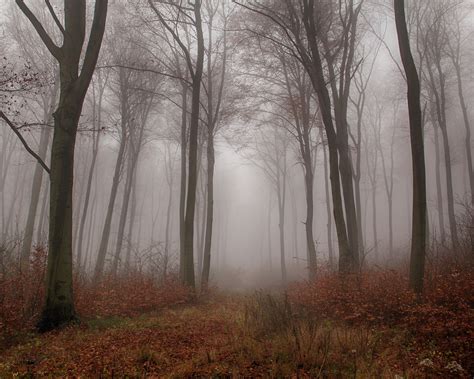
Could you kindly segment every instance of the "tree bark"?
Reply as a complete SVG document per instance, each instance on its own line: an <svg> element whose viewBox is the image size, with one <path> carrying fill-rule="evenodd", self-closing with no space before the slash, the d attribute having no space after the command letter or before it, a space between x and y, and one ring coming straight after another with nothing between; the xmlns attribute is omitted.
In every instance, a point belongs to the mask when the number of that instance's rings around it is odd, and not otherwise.
<svg viewBox="0 0 474 379"><path fill-rule="evenodd" d="M46 278L46 300L38 326L40 330L48 330L73 320L75 316L72 292L72 208L73 186L74 152L78 124L84 99L96 65L104 33L108 4L107 0L96 0L93 21L81 68L80 64L86 32L86 0L65 0L64 5L64 39L61 47L57 47L40 22L22 0L16 0L17 5L29 20L50 52L59 61L60 94L58 107L54 113L54 132L51 156L50 185L50 206L49 249Z"/></svg>
<svg viewBox="0 0 474 379"><path fill-rule="evenodd" d="M400 53L407 80L407 98L409 114L410 132L410 137L412 156L413 186L412 231L410 265L410 286L417 293L421 293L423 289L423 284L426 248L426 182L423 131L422 126L422 115L420 103L420 84L418 75L411 51L408 32L406 24L404 0L394 0L394 9L397 34Z"/></svg>
<svg viewBox="0 0 474 379"><path fill-rule="evenodd" d="M197 159L198 137L200 106L201 81L203 72L204 50L204 43L202 27L201 10L201 0L195 0L194 5L195 24L197 39L197 56L195 66L195 71L192 78L192 98L190 128L189 141L188 182L185 217L184 224L185 228L184 233L184 265L181 278L182 283L194 289L195 287L194 260L194 227L197 181Z"/></svg>

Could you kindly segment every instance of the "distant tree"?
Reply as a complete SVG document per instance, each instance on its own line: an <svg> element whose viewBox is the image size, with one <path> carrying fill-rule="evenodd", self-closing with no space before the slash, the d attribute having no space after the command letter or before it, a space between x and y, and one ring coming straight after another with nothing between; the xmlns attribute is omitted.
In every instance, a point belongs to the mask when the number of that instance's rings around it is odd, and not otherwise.
<svg viewBox="0 0 474 379"><path fill-rule="evenodd" d="M188 168L186 202L186 208L184 214L182 249L180 256L180 280L189 287L195 288L194 257L194 228L198 171L197 160L200 117L201 88L204 65L204 47L203 24L201 11L202 1L198 0L185 5L180 2L163 2L152 0L148 0L148 4L165 30L166 35L178 45L180 51L184 56L188 72L191 78L191 108L189 130L189 137L187 144L189 149L188 160ZM192 58L193 50L183 40L183 31L178 28L183 25L192 27L196 43L195 49L196 57Z"/></svg>
<svg viewBox="0 0 474 379"><path fill-rule="evenodd" d="M301 63L310 79L317 98L328 143L329 153L329 163L333 208L339 247L339 268L341 272L355 271L359 269L359 261L358 232L352 173L352 166L349 143L347 116L350 89L353 73L357 66L354 61L357 36L358 19L363 3L353 1L333 3L319 2L312 0L302 0L298 1L261 1L237 2L243 7L269 20L273 27L265 30L260 28L259 33L274 41L287 56Z"/></svg>
<svg viewBox="0 0 474 379"><path fill-rule="evenodd" d="M253 153L250 157L251 161L261 169L269 181L277 199L280 252L280 264L283 285L287 283L287 274L285 244L285 218L287 198L288 176L288 156L290 144L290 140L285 129L275 125L271 125L261 129L256 135L255 143L252 149Z"/></svg>
<svg viewBox="0 0 474 379"><path fill-rule="evenodd" d="M87 179L85 198L83 204L83 209L81 214L80 223L77 241L77 264L79 269L81 269L83 262L83 256L84 234L89 207L93 179L98 156L101 137L103 133L102 129L104 128L102 118L104 93L106 88L109 75L109 72L104 72L104 70L98 70L96 77L92 81L92 89L90 99L92 110L92 156Z"/></svg>

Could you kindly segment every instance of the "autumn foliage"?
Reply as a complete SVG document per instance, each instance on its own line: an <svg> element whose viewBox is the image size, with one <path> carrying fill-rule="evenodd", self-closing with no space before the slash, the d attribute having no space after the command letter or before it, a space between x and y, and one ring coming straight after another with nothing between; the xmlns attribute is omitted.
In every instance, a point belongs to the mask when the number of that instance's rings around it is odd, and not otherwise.
<svg viewBox="0 0 474 379"><path fill-rule="evenodd" d="M165 281L159 282L155 279L136 272L132 272L125 276L119 278L115 278L111 276L104 278L99 284L95 284L89 281L76 281L75 295L76 303L76 310L80 316L91 318L92 317L125 316L130 317L135 316L161 308L168 305L182 303L188 299L190 294L189 290L182 286L175 277L169 277Z"/></svg>
<svg viewBox="0 0 474 379"><path fill-rule="evenodd" d="M170 275L165 279L158 280L142 273L131 271L125 275L117 277L107 276L97 284L82 275L76 274L74 281L75 305L78 316L85 319L114 316L134 316L161 308L165 306L185 302L189 297L189 292L186 288L179 284L176 277ZM0 275L0 347L6 343L14 341L14 337L28 331L33 330L40 313L44 295L44 278L46 267L47 252L43 248L38 248L33 251L28 267L23 267L15 260L8 261Z"/></svg>
<svg viewBox="0 0 474 379"><path fill-rule="evenodd" d="M288 293L291 302L310 310L314 317L326 320L335 320L354 326L360 326L381 329L395 328L409 335L413 344L412 349L413 364L416 365L422 351L441 352L446 359L451 359L461 362L462 366L470 372L474 372L474 356L471 346L474 336L474 272L468 263L461 264L452 259L443 258L431 263L426 276L424 295L418 299L408 288L408 278L396 270L369 270L359 275L340 277L335 274L321 275L315 282L297 283L291 286Z"/></svg>

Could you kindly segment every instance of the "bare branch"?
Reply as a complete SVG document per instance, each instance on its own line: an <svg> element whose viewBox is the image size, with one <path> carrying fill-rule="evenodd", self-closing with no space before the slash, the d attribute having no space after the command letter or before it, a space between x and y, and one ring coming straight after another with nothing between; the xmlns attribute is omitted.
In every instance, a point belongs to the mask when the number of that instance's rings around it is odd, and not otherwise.
<svg viewBox="0 0 474 379"><path fill-rule="evenodd" d="M64 37L65 33L65 30L58 18L50 2L50 0L45 0L45 2L50 13L54 21L59 29L63 35Z"/></svg>
<svg viewBox="0 0 474 379"><path fill-rule="evenodd" d="M53 41L46 31L43 26L37 18L24 2L23 0L16 0L17 5L24 14L29 20L33 26L47 48L54 57L59 61L60 61L62 57L61 50Z"/></svg>
<svg viewBox="0 0 474 379"><path fill-rule="evenodd" d="M0 111L0 118L2 118L16 135L17 135L23 145L29 154L32 155L48 174L50 174L50 170L49 168L39 155L37 154L31 149L26 141L21 134L14 125L3 112L4 111Z"/></svg>

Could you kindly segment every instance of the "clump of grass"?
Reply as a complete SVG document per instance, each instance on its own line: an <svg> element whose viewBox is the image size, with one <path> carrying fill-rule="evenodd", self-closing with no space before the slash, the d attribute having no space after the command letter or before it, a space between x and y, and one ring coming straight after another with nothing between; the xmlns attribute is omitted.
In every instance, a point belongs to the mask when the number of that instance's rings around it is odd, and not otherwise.
<svg viewBox="0 0 474 379"><path fill-rule="evenodd" d="M292 304L286 294L273 294L258 292L248 298L245 305L241 322L242 333L234 341L236 350L240 352L241 359L246 359L253 364L271 367L271 376L287 376L299 372L315 377L339 376L358 377L386 374L387 368L382 368L377 362L379 350L380 335L366 328L354 328L349 326L339 325L316 317L303 307L299 305Z"/></svg>

